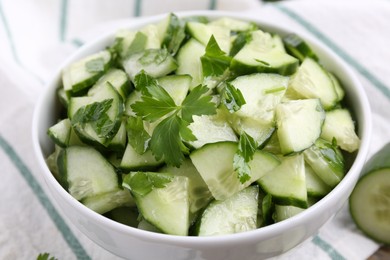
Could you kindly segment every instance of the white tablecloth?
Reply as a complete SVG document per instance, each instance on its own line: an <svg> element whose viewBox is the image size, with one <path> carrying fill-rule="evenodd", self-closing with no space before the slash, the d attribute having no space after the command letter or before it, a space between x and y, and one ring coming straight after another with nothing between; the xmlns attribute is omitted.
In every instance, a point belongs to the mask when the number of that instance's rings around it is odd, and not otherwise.
<svg viewBox="0 0 390 260"><path fill-rule="evenodd" d="M60 259L115 259L115 256L96 245L72 226L55 207L45 186L32 150L31 131L31 123L34 106L54 70L73 52L84 43L99 34L115 27L115 20L181 10L216 9L245 12L250 16L259 16L290 27L294 31L316 37L327 45L351 66L361 81L368 95L373 115L373 133L369 156L390 140L390 1L382 0L357 1L335 0L298 0L266 4L255 0L167 0L163 1L143 0L2 0L0 4L0 205L0 259L34 259L41 253L47 252ZM352 221L346 205L334 219L325 225L316 236L276 259L365 259L378 248L378 244L363 236Z"/></svg>

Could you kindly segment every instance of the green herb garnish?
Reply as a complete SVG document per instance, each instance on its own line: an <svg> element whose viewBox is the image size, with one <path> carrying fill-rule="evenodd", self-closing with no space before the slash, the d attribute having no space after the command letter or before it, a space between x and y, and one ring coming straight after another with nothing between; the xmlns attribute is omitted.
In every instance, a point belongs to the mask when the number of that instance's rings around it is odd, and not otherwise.
<svg viewBox="0 0 390 260"><path fill-rule="evenodd" d="M149 141L150 143L151 136L145 131L142 118L138 117L129 116L127 120L126 127L128 137L128 141L137 153L142 154L146 152L149 146Z"/></svg>
<svg viewBox="0 0 390 260"><path fill-rule="evenodd" d="M223 90L222 93L222 102L226 107L229 111L231 113L238 111L246 102L240 90L236 88L231 84L230 83L226 83L226 85Z"/></svg>
<svg viewBox="0 0 390 260"><path fill-rule="evenodd" d="M228 68L229 68L231 60L231 57L227 56L225 52L221 50L216 40L213 35L212 35L206 47L206 52L201 58L202 68L204 77L215 76L219 76L223 75Z"/></svg>
<svg viewBox="0 0 390 260"><path fill-rule="evenodd" d="M160 173L148 172L132 172L125 176L123 180L123 186L127 188L137 195L144 196L151 192L153 190L157 188L163 188L169 183L170 183L173 178L173 176L165 174Z"/></svg>
<svg viewBox="0 0 390 260"><path fill-rule="evenodd" d="M238 149L234 156L233 162L233 166L241 183L245 183L246 181L250 180L251 176L251 170L249 164L249 163L252 159L257 147L256 143L252 137L244 132L244 133L240 135L240 141L239 139Z"/></svg>
<svg viewBox="0 0 390 260"><path fill-rule="evenodd" d="M194 88L186 97L181 105L176 105L171 96L148 75L143 71L135 77L135 82L136 88L141 90L142 94L142 100L135 103L131 106L134 112L144 120L152 122L163 119L155 128L150 141L150 147L157 160L162 159L169 165L179 167L184 158L184 154L190 152L183 142L193 141L197 140L188 127L193 120L193 115L210 115L216 113L216 105L211 101L212 97L209 95L205 95L208 91L208 87L200 85Z"/></svg>

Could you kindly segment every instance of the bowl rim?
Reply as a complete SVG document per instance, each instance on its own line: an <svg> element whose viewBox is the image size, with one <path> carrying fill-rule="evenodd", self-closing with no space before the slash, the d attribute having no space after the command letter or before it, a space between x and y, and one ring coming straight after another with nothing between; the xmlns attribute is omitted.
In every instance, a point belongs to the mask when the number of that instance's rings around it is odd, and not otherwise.
<svg viewBox="0 0 390 260"><path fill-rule="evenodd" d="M364 122L359 122L359 128L361 144L353 163L343 179L331 192L313 205L299 214L286 220L267 226L253 230L240 233L210 237L180 236L156 233L143 230L125 225L110 219L91 210L72 197L59 183L52 174L45 163L44 153L40 144L39 135L39 123L44 111L45 99L50 98L50 90L58 86L57 84L62 68L81 57L87 55L89 50L105 41L109 41L115 34L118 29L108 32L85 44L64 61L56 71L46 85L45 89L41 95L34 110L32 128L33 148L43 175L47 185L52 186L67 203L71 204L74 208L82 213L85 217L94 219L98 223L116 231L142 240L146 240L166 244L173 244L185 246L194 246L211 247L218 245L237 244L237 241L245 242L272 237L282 233L287 228L296 227L303 224L310 219L314 212L319 210L324 212L324 207L331 200L342 197L343 190L356 184L357 179L365 161L368 151L371 133L371 111L367 97L361 84L355 74L345 62L329 48L312 36L299 34L310 45L316 49L321 49L331 60L340 65L351 81L355 90L355 94L359 104ZM287 33L292 32L274 22L242 13L225 11L205 11L195 11L175 12L175 14L181 18L195 16L206 16L212 19L224 17L236 18L245 21L251 21L266 28L271 31L275 31ZM157 22L166 17L167 14L131 19L119 20L118 24L123 24L123 28L136 29L148 24Z"/></svg>

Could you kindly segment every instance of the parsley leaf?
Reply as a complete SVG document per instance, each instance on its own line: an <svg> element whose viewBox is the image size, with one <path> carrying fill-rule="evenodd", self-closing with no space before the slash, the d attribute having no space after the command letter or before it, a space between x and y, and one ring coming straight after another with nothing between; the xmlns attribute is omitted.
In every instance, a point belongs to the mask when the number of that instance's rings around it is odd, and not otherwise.
<svg viewBox="0 0 390 260"><path fill-rule="evenodd" d="M184 144L180 133L184 133L186 138L188 134L188 130L181 128L186 128L186 124L182 120L182 119L175 114L173 114L160 122L156 127L153 132L150 144L151 149L157 160L163 159L169 165L179 167L184 159L184 153L188 153L189 149Z"/></svg>
<svg viewBox="0 0 390 260"><path fill-rule="evenodd" d="M212 97L209 95L204 95L210 90L205 86L199 85L192 90L186 97L182 103L181 114L183 119L189 123L193 122L192 115L208 115L215 114L216 112L215 104L211 101Z"/></svg>
<svg viewBox="0 0 390 260"><path fill-rule="evenodd" d="M242 105L246 104L246 102L240 90L235 88L232 84L228 83L226 83L226 85L223 90L222 95L222 102L231 113L238 111L241 107Z"/></svg>
<svg viewBox="0 0 390 260"><path fill-rule="evenodd" d="M40 253L37 257L36 259L39 260L57 260L57 258L56 258L52 256L51 257L49 253Z"/></svg>
<svg viewBox="0 0 390 260"><path fill-rule="evenodd" d="M107 112L110 109L114 99L107 99L100 102L95 102L82 107L78 109L74 115L71 120L72 126L76 126L81 125L83 128L85 124L90 123L92 127L99 137L108 139L112 138L115 133L112 131L115 126L115 122L114 122L108 117Z"/></svg>
<svg viewBox="0 0 390 260"><path fill-rule="evenodd" d="M257 147L256 143L252 137L244 132L244 133L240 135L240 141L239 139L238 149L234 156L233 162L233 166L241 183L245 183L246 181L250 180L251 170L249 164L249 163L252 159Z"/></svg>
<svg viewBox="0 0 390 260"><path fill-rule="evenodd" d="M123 180L123 186L129 189L134 193L140 196L144 196L151 192L154 188L163 188L169 183L170 183L173 178L173 176L165 174L152 172L132 172L125 176Z"/></svg>
<svg viewBox="0 0 390 260"><path fill-rule="evenodd" d="M231 60L231 57L227 56L224 51L222 51L218 45L218 44L213 35L212 35L206 47L206 52L201 58L202 68L204 77L214 76L218 76L223 75L228 68L229 68Z"/></svg>
<svg viewBox="0 0 390 260"><path fill-rule="evenodd" d="M104 72L105 68L105 66L104 59L100 57L101 58L96 58L88 61L85 65L87 71L91 73L93 73Z"/></svg>
<svg viewBox="0 0 390 260"><path fill-rule="evenodd" d="M126 128L128 137L128 141L133 148L134 148L137 153L141 154L145 153L149 146L150 139L151 139L150 135L146 132L144 128L143 121L140 117L137 117L129 116L126 124Z"/></svg>
<svg viewBox="0 0 390 260"><path fill-rule="evenodd" d="M152 122L163 118L157 125L153 132L150 142L150 148L157 160L163 159L167 164L179 167L184 158L184 155L190 151L183 141L194 141L196 138L188 127L193 120L193 115L210 115L216 113L216 104L211 101L211 96L207 95L208 89L206 86L199 85L192 90L186 97L180 106L177 106L172 98L165 89L160 86L157 81L148 75L142 70L135 78L135 85L137 89L141 90L142 95L141 100L134 103L131 107L136 114L144 120Z"/></svg>

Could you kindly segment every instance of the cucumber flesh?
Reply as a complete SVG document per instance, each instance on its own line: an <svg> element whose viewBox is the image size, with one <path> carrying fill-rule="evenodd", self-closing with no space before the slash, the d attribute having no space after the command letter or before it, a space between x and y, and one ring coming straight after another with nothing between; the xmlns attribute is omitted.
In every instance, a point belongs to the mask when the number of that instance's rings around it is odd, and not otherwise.
<svg viewBox="0 0 390 260"><path fill-rule="evenodd" d="M144 218L153 225L162 231L167 234L186 236L188 234L189 224L189 205L188 182L188 178L183 176L173 176L165 173L145 172L133 172L124 178L123 186L133 190L133 187L130 183L132 178L136 178L138 174L152 175L150 178L162 176L162 177L167 176L171 177L170 181L164 185L156 187L156 185L149 193L142 195L136 192L132 192L139 210ZM134 183L138 186L142 184L139 183Z"/></svg>
<svg viewBox="0 0 390 260"><path fill-rule="evenodd" d="M291 205L303 208L307 208L307 195L305 174L304 161L303 155L294 155L296 156L284 157L282 160L281 164L269 172L257 181L263 190L271 195L275 203L282 205Z"/></svg>
<svg viewBox="0 0 390 260"><path fill-rule="evenodd" d="M271 154L260 151L256 151L252 160L249 164L251 171L250 180L244 183L240 182L238 177L233 168L233 158L237 150L238 144L233 142L220 142L216 143L208 144L190 154L191 160L206 183L213 196L217 200L223 200L233 195L239 191L245 188L263 176L268 172L273 169L279 164L279 160Z"/></svg>
<svg viewBox="0 0 390 260"><path fill-rule="evenodd" d="M349 204L351 215L358 227L368 236L376 241L381 243L390 244L390 168L382 168L384 169L375 170L365 175L359 180L352 193L349 200Z"/></svg>
<svg viewBox="0 0 390 260"><path fill-rule="evenodd" d="M48 129L48 135L52 140L53 142L61 147L66 147L68 146L71 133L71 125L70 120L67 118L60 121Z"/></svg>
<svg viewBox="0 0 390 260"><path fill-rule="evenodd" d="M150 150L149 150L142 154L137 153L137 151L128 143L125 150L123 157L120 164L120 168L126 170L132 170L149 169L153 169L163 164L163 160L156 160L154 156Z"/></svg>
<svg viewBox="0 0 390 260"><path fill-rule="evenodd" d="M91 147L71 146L61 151L61 152L57 160L59 172L63 185L75 199L80 200L110 192L117 191L118 189L118 178L114 168L98 151Z"/></svg>
<svg viewBox="0 0 390 260"><path fill-rule="evenodd" d="M82 201L83 204L92 210L100 214L103 214L116 208L121 207L131 207L135 206L134 200L130 193L127 189L118 189L117 190L101 194L94 196L88 197Z"/></svg>
<svg viewBox="0 0 390 260"><path fill-rule="evenodd" d="M290 153L303 151L309 147L320 137L322 124L325 118L325 113L318 99L307 99L303 100L293 100L281 103L276 108L277 132L282 154L290 154Z"/></svg>
<svg viewBox="0 0 390 260"><path fill-rule="evenodd" d="M213 236L231 234L257 229L258 198L259 191L258 186L250 186L227 199L222 201L212 201L203 213L200 219L198 234L200 236Z"/></svg>

